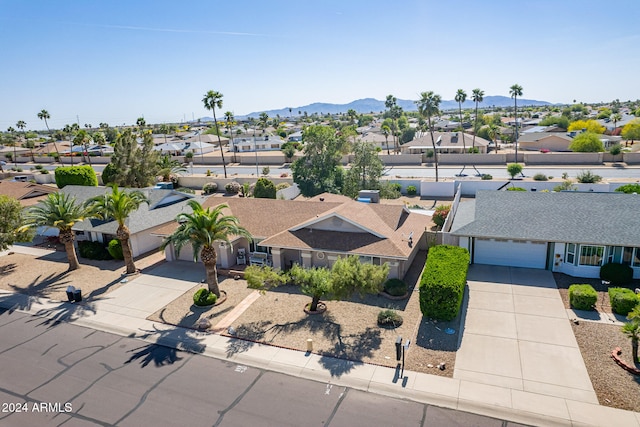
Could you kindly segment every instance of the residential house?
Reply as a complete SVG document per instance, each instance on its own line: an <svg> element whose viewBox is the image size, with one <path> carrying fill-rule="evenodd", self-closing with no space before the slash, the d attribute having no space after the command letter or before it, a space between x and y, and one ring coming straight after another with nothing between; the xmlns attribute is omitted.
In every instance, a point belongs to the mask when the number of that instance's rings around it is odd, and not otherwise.
<svg viewBox="0 0 640 427"><path fill-rule="evenodd" d="M240 224L248 230L253 237L252 243L243 237L234 238L231 246L219 241L217 246L219 267L230 268L237 264L248 264L271 265L275 268L288 269L295 263L308 267L330 267L339 256L358 255L362 261L380 265L386 262L390 265L389 277L404 277L419 249L425 249L423 237L426 223L424 216L414 214L401 205L369 204L357 202L343 196L325 194L305 201L241 198L222 199L217 197L208 198L203 206L211 208L225 202L230 208L224 213L236 216ZM193 260L192 247L184 247L178 255L170 245L165 251L167 260L181 259ZM156 234L163 237L172 233L177 227L176 223L157 229Z"/></svg>
<svg viewBox="0 0 640 427"><path fill-rule="evenodd" d="M131 234L132 253L134 257L159 248L162 241L154 231L169 223L174 223L175 218L179 213L191 211L187 204L188 200L195 199L200 202L205 201L202 197L180 192L175 190L147 188L141 190L149 200L148 204L144 203L125 220ZM115 238L118 225L116 221L110 220L87 219L74 225L73 229L80 240L88 240L106 243ZM77 186L70 185L64 187L61 191L75 197L78 203L83 203L91 198L112 192L110 188L103 187Z"/></svg>
<svg viewBox="0 0 640 427"><path fill-rule="evenodd" d="M237 152L271 151L281 150L282 146L285 142L280 136L266 135L264 136L234 138L232 141L233 150Z"/></svg>
<svg viewBox="0 0 640 427"><path fill-rule="evenodd" d="M566 133L550 132L524 132L519 135L518 144L519 148L523 150L533 151L548 150L553 152L572 151L568 148L571 143L573 138Z"/></svg>
<svg viewBox="0 0 640 427"><path fill-rule="evenodd" d="M614 262L630 265L633 269L634 278L640 278L640 218L637 214L640 210L640 196L633 194L581 192L550 192L477 191L475 200L459 203L450 233L458 240L458 245L471 251L471 263L545 269L578 277L598 278L601 265Z"/></svg>
<svg viewBox="0 0 640 427"><path fill-rule="evenodd" d="M18 200L23 207L26 207L34 205L46 198L48 194L58 191L57 188L29 182L22 182L0 181L0 194L8 196Z"/></svg>
<svg viewBox="0 0 640 427"><path fill-rule="evenodd" d="M472 147L473 135L464 133L464 144L463 141L463 132L434 132L434 139L436 143L436 149L439 154L454 153L461 154L467 152ZM423 153L433 149L431 134L427 131L424 135L404 144L400 147L402 153L409 154L418 154ZM490 145L490 141L477 136L475 138L475 146L480 153L487 153L488 146Z"/></svg>

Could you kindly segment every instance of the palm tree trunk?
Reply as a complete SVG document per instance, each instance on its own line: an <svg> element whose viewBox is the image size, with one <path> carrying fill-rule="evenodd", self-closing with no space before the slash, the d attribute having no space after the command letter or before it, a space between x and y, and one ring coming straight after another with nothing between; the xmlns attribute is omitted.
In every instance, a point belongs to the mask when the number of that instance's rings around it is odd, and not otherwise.
<svg viewBox="0 0 640 427"><path fill-rule="evenodd" d="M69 272L77 269L80 267L75 249L74 243L74 236L73 231L69 230L60 230L59 237L60 242L64 244L65 250L67 255L69 266Z"/></svg>
<svg viewBox="0 0 640 427"><path fill-rule="evenodd" d="M312 301L309 308L309 311L313 312L317 311L318 305L320 301L320 296L313 296L312 299Z"/></svg>
<svg viewBox="0 0 640 427"><path fill-rule="evenodd" d="M632 338L632 358L634 365L637 365L638 363L638 339L636 338Z"/></svg>
<svg viewBox="0 0 640 427"><path fill-rule="evenodd" d="M119 226L116 232L117 238L120 240L123 252L123 257L125 262L126 268L126 274L133 274L137 272L133 258L129 231L126 226Z"/></svg>
<svg viewBox="0 0 640 427"><path fill-rule="evenodd" d="M212 111L214 118L214 122L216 127L216 131L218 139L223 167L225 179L227 178L226 161L225 163L224 153L221 142L221 138L220 138L218 126L215 111L215 107L212 107ZM221 295L217 294L219 298L219 296Z"/></svg>
<svg viewBox="0 0 640 427"><path fill-rule="evenodd" d="M204 246L201 251L200 256L202 260L205 267L206 275L206 279L208 286L209 291L213 293L218 297L222 296L221 295L218 282L217 273L217 254L215 250L212 246Z"/></svg>

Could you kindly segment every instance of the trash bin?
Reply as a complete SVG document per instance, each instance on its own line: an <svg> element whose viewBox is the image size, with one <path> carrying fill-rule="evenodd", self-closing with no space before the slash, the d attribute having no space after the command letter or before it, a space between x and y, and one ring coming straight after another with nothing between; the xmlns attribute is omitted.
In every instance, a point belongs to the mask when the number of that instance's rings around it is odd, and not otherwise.
<svg viewBox="0 0 640 427"><path fill-rule="evenodd" d="M74 297L75 287L71 286L68 286L66 290L67 297L69 302L73 302L74 301Z"/></svg>
<svg viewBox="0 0 640 427"><path fill-rule="evenodd" d="M81 290L80 289L76 289L73 294L74 296L74 302L81 302L82 300Z"/></svg>

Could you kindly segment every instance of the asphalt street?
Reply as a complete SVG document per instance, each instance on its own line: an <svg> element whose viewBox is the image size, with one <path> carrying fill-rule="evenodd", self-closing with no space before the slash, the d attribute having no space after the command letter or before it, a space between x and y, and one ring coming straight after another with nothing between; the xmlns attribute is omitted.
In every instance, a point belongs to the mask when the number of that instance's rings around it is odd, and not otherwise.
<svg viewBox="0 0 640 427"><path fill-rule="evenodd" d="M196 341L186 344L196 352L189 353L135 339L114 335L48 319L0 309L0 426L175 426L424 426L517 426L506 421L375 394L333 384L308 380L216 359L197 354L204 349Z"/></svg>

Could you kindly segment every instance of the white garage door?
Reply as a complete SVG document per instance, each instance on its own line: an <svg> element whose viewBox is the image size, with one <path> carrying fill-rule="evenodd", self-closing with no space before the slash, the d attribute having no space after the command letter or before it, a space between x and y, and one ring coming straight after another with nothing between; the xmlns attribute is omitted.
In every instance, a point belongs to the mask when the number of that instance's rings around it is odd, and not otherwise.
<svg viewBox="0 0 640 427"><path fill-rule="evenodd" d="M478 264L483 264L507 266L534 268L544 269L546 265L547 247L547 243L541 243L522 241L499 241L483 239L476 239L474 247L474 262Z"/></svg>

